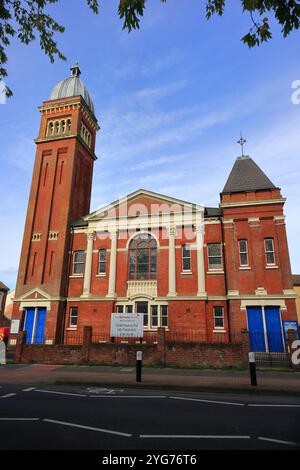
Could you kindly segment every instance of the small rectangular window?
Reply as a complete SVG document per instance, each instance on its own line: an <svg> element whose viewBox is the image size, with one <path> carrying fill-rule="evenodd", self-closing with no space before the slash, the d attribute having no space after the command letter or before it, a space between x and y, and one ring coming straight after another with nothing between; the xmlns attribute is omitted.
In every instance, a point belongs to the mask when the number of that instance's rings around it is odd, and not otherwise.
<svg viewBox="0 0 300 470"><path fill-rule="evenodd" d="M186 244L182 246L182 270L185 271L190 271L191 269L191 246Z"/></svg>
<svg viewBox="0 0 300 470"><path fill-rule="evenodd" d="M71 307L70 310L70 324L69 322L70 327L77 327L78 319L78 307Z"/></svg>
<svg viewBox="0 0 300 470"><path fill-rule="evenodd" d="M267 238L269 239L265 239L265 246L266 264L269 265L275 265L275 258L274 247L274 243L272 238Z"/></svg>
<svg viewBox="0 0 300 470"><path fill-rule="evenodd" d="M221 243L211 243L207 245L208 255L208 266L209 270L218 270L222 269L223 266L222 261L222 247Z"/></svg>
<svg viewBox="0 0 300 470"><path fill-rule="evenodd" d="M168 327L168 306L166 305L162 305L161 308L161 326L164 327Z"/></svg>
<svg viewBox="0 0 300 470"><path fill-rule="evenodd" d="M151 308L151 327L158 327L158 306L156 305L152 305Z"/></svg>
<svg viewBox="0 0 300 470"><path fill-rule="evenodd" d="M98 274L105 274L106 272L106 262L107 254L106 249L100 249L99 252L99 257L98 270Z"/></svg>
<svg viewBox="0 0 300 470"><path fill-rule="evenodd" d="M117 305L116 308L117 313L123 313L124 310L124 306L122 305Z"/></svg>
<svg viewBox="0 0 300 470"><path fill-rule="evenodd" d="M214 322L214 328L218 329L219 328L225 329L224 328L224 312L223 307L219 306L213 308Z"/></svg>
<svg viewBox="0 0 300 470"><path fill-rule="evenodd" d="M73 274L83 274L84 272L85 253L83 250L78 250L80 251L75 251L73 257Z"/></svg>
<svg viewBox="0 0 300 470"><path fill-rule="evenodd" d="M240 266L248 266L249 264L248 257L248 253L247 240L240 240L238 241L239 249L239 254L240 262Z"/></svg>
<svg viewBox="0 0 300 470"><path fill-rule="evenodd" d="M126 308L126 313L133 313L133 305L127 305Z"/></svg>

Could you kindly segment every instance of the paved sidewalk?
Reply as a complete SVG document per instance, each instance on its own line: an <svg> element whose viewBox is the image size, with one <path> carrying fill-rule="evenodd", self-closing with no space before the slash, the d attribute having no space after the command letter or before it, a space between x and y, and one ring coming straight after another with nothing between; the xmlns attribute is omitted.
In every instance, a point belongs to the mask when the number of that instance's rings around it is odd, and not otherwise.
<svg viewBox="0 0 300 470"><path fill-rule="evenodd" d="M137 388L201 391L252 393L286 394L300 397L300 372L294 372L258 371L257 376L258 386L254 387L250 385L249 371L208 370L160 368L143 368L142 383L135 383L135 367L82 366L47 365L43 364L21 365L12 364L0 367L0 385L35 385L39 384L58 385L91 385L95 386Z"/></svg>

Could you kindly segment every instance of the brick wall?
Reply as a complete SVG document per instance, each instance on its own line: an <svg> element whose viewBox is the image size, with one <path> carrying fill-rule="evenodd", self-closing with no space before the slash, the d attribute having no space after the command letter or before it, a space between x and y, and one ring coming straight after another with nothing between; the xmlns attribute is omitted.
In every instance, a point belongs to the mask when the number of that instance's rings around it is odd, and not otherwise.
<svg viewBox="0 0 300 470"><path fill-rule="evenodd" d="M93 336L91 327L85 327L83 346L59 345L24 345L24 333L19 335L16 350L16 361L24 363L36 362L41 363L70 364L89 363L107 365L134 365L136 360L136 352L140 349L143 353L143 365L176 366L198 366L218 368L247 366L248 341L236 344L226 343L199 343L169 342L165 341L164 330L158 334L158 344L132 344L108 343L92 344L89 339Z"/></svg>

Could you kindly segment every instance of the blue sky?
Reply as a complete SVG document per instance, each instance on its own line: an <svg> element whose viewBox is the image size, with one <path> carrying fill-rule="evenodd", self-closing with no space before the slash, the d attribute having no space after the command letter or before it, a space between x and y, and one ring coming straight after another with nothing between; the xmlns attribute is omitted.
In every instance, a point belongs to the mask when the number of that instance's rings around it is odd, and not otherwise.
<svg viewBox="0 0 300 470"><path fill-rule="evenodd" d="M300 78L300 32L296 32L286 39L281 38L278 27L274 26L274 40L250 51L240 40L250 27L249 17L240 13L239 1L229 0L225 17L206 20L202 0L169 0L165 5L156 0L148 1L148 7L140 29L129 34L122 30L122 24L117 15L118 0L102 0L99 16L93 15L82 0L63 0L51 10L57 20L66 26L66 33L57 36L60 47L68 58L68 62L56 61L53 65L41 52L37 43L23 47L14 40L9 50L8 77L7 82L14 91L14 97L0 107L1 172L0 177L0 240L1 246L0 279L12 289L15 285L35 152L33 139L37 136L40 118L37 107L48 98L55 83L69 75L69 67L78 59L82 72L82 78L93 98L101 129L98 135L96 152L99 158L95 163L91 211L141 187L208 206L216 206L219 202L219 195L240 149L236 143L241 129L247 141L246 150L288 198L285 209L293 273L300 273L299 219L300 187L299 146L300 106L292 103L292 82Z"/></svg>

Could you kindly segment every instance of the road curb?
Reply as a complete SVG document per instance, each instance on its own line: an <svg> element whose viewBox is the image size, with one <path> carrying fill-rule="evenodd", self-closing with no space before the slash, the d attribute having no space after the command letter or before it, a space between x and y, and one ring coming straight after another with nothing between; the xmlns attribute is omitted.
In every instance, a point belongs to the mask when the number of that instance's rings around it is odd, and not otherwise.
<svg viewBox="0 0 300 470"><path fill-rule="evenodd" d="M124 383L89 381L75 381L57 380L51 383L58 386L87 386L117 388L126 388L130 389L176 391L195 392L205 392L225 394L236 394L266 395L287 396L300 397L300 391L296 391L267 388L257 386L255 388L250 386L241 388L239 387L228 387L196 386L189 386L187 385L183 386L166 384Z"/></svg>

